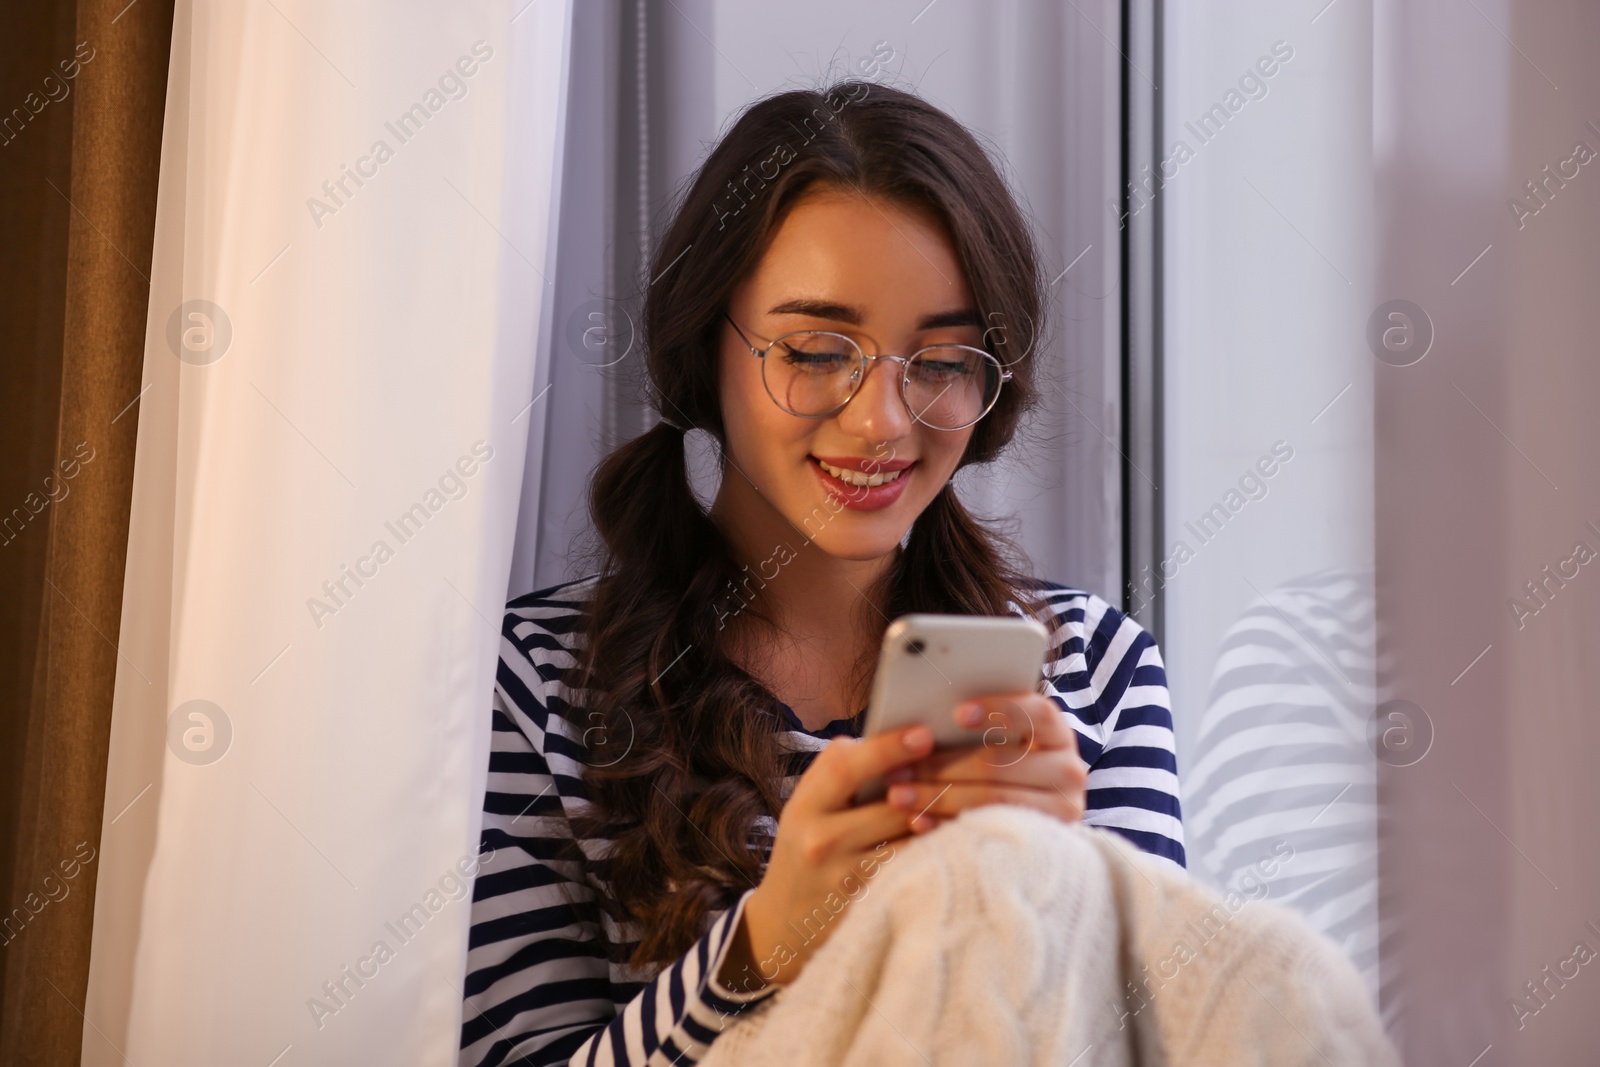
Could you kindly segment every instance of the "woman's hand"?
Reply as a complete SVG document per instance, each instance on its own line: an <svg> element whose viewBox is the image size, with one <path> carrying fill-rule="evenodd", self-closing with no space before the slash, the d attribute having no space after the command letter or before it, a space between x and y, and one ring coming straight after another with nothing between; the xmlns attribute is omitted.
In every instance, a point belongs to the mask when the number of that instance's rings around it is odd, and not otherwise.
<svg viewBox="0 0 1600 1067"><path fill-rule="evenodd" d="M957 721L970 729L988 723L981 746L937 752L890 776L889 803L910 816L913 833L924 833L966 809L994 803L1011 803L1032 807L1067 822L1081 821L1085 810L1087 766L1079 756L1075 734L1060 707L1049 698L1035 692L990 698L957 706L954 712Z"/></svg>
<svg viewBox="0 0 1600 1067"><path fill-rule="evenodd" d="M784 985L792 982L818 947L827 940L848 904L863 895L879 867L894 856L892 842L909 836L911 814L884 801L856 806L853 798L862 784L928 755L933 749L932 730L919 724L863 740L836 736L818 753L780 812L772 853L761 884L746 901L741 924L718 977L731 989L753 990L764 984Z"/></svg>

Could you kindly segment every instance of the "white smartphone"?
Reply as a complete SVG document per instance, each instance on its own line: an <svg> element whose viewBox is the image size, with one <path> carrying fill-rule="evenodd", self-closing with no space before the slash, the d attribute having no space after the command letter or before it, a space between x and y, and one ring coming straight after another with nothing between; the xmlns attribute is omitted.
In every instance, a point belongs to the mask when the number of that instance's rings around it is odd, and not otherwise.
<svg viewBox="0 0 1600 1067"><path fill-rule="evenodd" d="M1011 693L1040 691L1049 634L1040 622L1018 616L910 614L893 621L885 633L862 735L870 736L921 722L933 730L936 749L979 745L992 723L966 728L954 720L953 708L968 700ZM865 782L856 795L857 804L881 800L888 788L881 777Z"/></svg>

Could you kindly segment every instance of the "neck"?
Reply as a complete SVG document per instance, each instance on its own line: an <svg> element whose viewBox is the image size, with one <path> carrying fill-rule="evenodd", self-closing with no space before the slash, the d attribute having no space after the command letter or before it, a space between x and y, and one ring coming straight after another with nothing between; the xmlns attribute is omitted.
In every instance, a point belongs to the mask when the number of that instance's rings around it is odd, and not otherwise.
<svg viewBox="0 0 1600 1067"><path fill-rule="evenodd" d="M867 560L842 559L824 552L735 472L725 478L709 513L751 576L739 593L744 602L755 604L784 634L795 639L820 643L831 651L862 648L886 608L876 590L880 579L893 567L898 551Z"/></svg>

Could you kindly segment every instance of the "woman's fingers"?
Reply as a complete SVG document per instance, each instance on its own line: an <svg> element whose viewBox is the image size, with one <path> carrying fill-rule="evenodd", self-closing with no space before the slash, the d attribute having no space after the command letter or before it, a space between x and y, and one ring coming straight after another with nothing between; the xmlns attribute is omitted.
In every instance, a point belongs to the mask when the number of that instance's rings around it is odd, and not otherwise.
<svg viewBox="0 0 1600 1067"><path fill-rule="evenodd" d="M892 842L904 837L910 832L909 813L884 801L880 801L844 810L827 817L825 821L825 831L835 848L843 852L859 852L871 850L883 842Z"/></svg>
<svg viewBox="0 0 1600 1067"><path fill-rule="evenodd" d="M970 728L984 725L983 743L987 748L1005 745L1050 749L1076 745L1076 735L1066 720L1066 713L1050 698L1038 693L1020 693L989 697L959 705L952 711L957 721Z"/></svg>
<svg viewBox="0 0 1600 1067"><path fill-rule="evenodd" d="M853 864L852 858L874 851L882 844L905 838L911 830L908 813L885 802L877 802L836 812L814 815L794 825L788 845L815 877L819 872L838 868L840 863Z"/></svg>
<svg viewBox="0 0 1600 1067"><path fill-rule="evenodd" d="M1018 804L1036 809L1064 821L1081 821L1085 809L1081 790L1020 785L1004 782L916 782L898 784L890 788L888 803L909 815L913 831L923 831L925 821L948 819L967 809L1001 803Z"/></svg>
<svg viewBox="0 0 1600 1067"><path fill-rule="evenodd" d="M936 751L910 765L907 771L896 772L887 780L951 780L1000 781L1045 787L1081 788L1088 768L1078 756L1076 735L1067 720L1067 714L1048 698L1033 693L974 702L987 725L979 745Z"/></svg>
<svg viewBox="0 0 1600 1067"><path fill-rule="evenodd" d="M1069 791L1080 790L1086 786L1088 767L1074 751L1061 749L1043 750L1010 746L1009 748L975 749L950 755L937 753L913 765L913 775L907 780L928 783L939 783L955 781L990 782L1039 788L1061 788Z"/></svg>
<svg viewBox="0 0 1600 1067"><path fill-rule="evenodd" d="M1078 754L1076 736L1059 705L1040 694L1017 694L974 701L953 710L957 721L970 728L987 723L981 746L933 754L912 764L916 780L892 784L887 797L891 805L907 813L912 831L922 834L969 808L998 803L1022 804L1068 822L1080 821L1085 813L1087 766Z"/></svg>
<svg viewBox="0 0 1600 1067"><path fill-rule="evenodd" d="M977 720L960 718L965 706L956 709L957 719L967 725L987 725L980 746L935 754L931 730L925 726L912 726L865 739L836 737L820 752L797 785L787 804L807 813L837 812L850 808L861 785L874 777L889 776L891 781L909 776L1002 782L1081 794L1081 775L1072 771L1081 764L1076 755L1076 736L1058 705L1038 693L1019 693L976 700ZM1060 762L1064 752L1071 754L1071 763Z"/></svg>
<svg viewBox="0 0 1600 1067"><path fill-rule="evenodd" d="M798 806L798 810L808 813L832 812L851 806L859 787L872 778L881 776L926 756L933 750L933 735L929 726L917 725L862 739L841 736L833 738L817 756L797 784L786 806Z"/></svg>

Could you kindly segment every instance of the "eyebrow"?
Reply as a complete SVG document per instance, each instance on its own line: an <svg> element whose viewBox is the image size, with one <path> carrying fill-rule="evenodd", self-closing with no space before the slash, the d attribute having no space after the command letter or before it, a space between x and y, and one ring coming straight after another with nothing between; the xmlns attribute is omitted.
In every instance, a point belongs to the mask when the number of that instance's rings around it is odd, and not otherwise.
<svg viewBox="0 0 1600 1067"><path fill-rule="evenodd" d="M836 321L859 326L865 318L860 308L821 300L800 298L782 302L771 308L768 313L774 315L799 315ZM962 326L982 326L983 322L977 311L970 309L956 309L926 315L919 321L917 329L924 330Z"/></svg>

